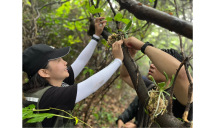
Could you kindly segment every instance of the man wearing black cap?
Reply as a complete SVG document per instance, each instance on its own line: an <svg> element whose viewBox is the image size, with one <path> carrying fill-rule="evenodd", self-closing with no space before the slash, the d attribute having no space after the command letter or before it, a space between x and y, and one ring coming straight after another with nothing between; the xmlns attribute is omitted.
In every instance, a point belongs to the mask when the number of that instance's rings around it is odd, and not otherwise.
<svg viewBox="0 0 218 130"><path fill-rule="evenodd" d="M166 79L163 72L165 71L169 78L169 79L166 86L167 88L170 83L170 81L172 77L172 75L175 75L177 70L179 66L183 60L183 58L176 50L172 49L159 49L155 48L152 44L148 42L144 43L134 37L130 37L130 38L124 40L125 45L129 48L130 53L133 58L138 50L139 50L143 51L141 52L147 55L151 61L148 76L151 75L157 83L166 82ZM117 121L115 122L118 123L118 127L122 127L124 123L125 127L129 128L130 127L138 127L140 128L145 127L149 127L150 123L150 121L149 117L144 111L144 107L139 100L140 99L136 96L134 100L130 105L123 113L123 114L119 116ZM174 91L173 93L177 100L173 100L173 109L172 111L175 117L180 118L182 118L186 105L188 101L188 93L189 83L184 66L183 66L179 72L175 82L175 86ZM130 87L134 88L131 78L124 65L123 64L120 68L120 75L121 79L125 81ZM154 84L150 80L152 79L149 77L143 77L146 87L150 90L154 88ZM191 102L189 113L187 118L189 121L193 120L193 97L192 95ZM127 122L134 118L135 117L136 117L136 121L133 125L133 123L126 123ZM155 123L153 123L153 127L160 127ZM164 90L169 93L170 89L169 87L168 89ZM166 95L166 98L168 98L168 95ZM192 77L190 75L191 79L192 81Z"/></svg>
<svg viewBox="0 0 218 130"><path fill-rule="evenodd" d="M122 63L123 57L123 53L121 47L122 41L115 42L112 47L113 47L112 51L115 59L112 63L105 68L84 81L78 84L74 84L74 80L79 74L87 63L93 53L100 35L103 29L106 24L106 21L100 21L104 17L100 17L95 19L95 34L90 42L84 49L78 57L71 66L67 68L67 62L62 59L62 57L68 54L71 48L67 47L61 49L57 49L48 46L44 44L38 44L30 47L23 51L23 71L26 72L29 78L29 81L23 85L23 92L26 100L23 103L23 108L31 104L35 104L36 109L47 109L51 107L64 110L70 113L73 109L76 103L82 100L100 88L113 74L120 66ZM74 127L74 120L64 118L55 116L49 119L45 118L42 122L36 123L26 123L27 119L23 120L23 127L55 127L59 128L70 127ZM50 110L45 113L52 113L64 116L70 116L63 112L55 110Z"/></svg>

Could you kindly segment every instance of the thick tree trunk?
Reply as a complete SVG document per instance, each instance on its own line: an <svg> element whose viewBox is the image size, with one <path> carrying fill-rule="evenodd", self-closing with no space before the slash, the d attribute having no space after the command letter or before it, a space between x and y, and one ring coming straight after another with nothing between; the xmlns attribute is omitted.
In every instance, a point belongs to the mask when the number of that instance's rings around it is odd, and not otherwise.
<svg viewBox="0 0 218 130"><path fill-rule="evenodd" d="M139 101L144 105L142 106L147 106L149 100L148 91L146 86L144 82L140 73L140 72L137 72L137 70L136 66L134 62L130 56L130 55L126 46L124 45L122 48L124 57L123 62L130 76L134 86L137 94L139 98ZM184 123L182 122L172 115L169 114L165 112L163 115L159 115L156 120L156 121L160 126L162 128L185 128L190 127L189 124ZM105 40L109 39L108 38L111 34L105 29L104 29L101 35L102 35ZM89 32L95 32L94 30L90 31L89 29ZM138 78L138 87L137 84L137 76ZM94 35L90 33L89 35ZM93 26L95 25L91 25L89 26ZM90 23L93 24L93 22ZM138 77L137 74L138 73Z"/></svg>
<svg viewBox="0 0 218 130"><path fill-rule="evenodd" d="M125 46L122 47L124 58L123 62L130 76L135 88L137 94L141 103L145 105L143 106L147 106L149 100L148 91L146 86L144 82L140 73L141 72L138 72L136 66L134 62L130 56L129 51L128 53L128 48ZM156 120L156 122L161 126L159 127L166 128L186 128L191 126L185 126L188 125L182 122L172 115L169 114L165 112L163 115L159 115ZM105 30L104 30L101 35L107 40L108 38L111 34ZM138 78L138 87L137 84L137 76ZM138 74L138 77L137 75Z"/></svg>
<svg viewBox="0 0 218 130"><path fill-rule="evenodd" d="M149 97L148 95L148 91L146 86L144 82L140 73L141 72L138 72L136 66L135 66L133 61L132 61L128 51L128 49L127 47L123 47L123 50L124 58L123 62L130 76L134 86L137 94L139 98L139 101L144 105L142 106L147 106ZM183 123L175 117L174 116L169 114L165 112L163 115L159 115L156 120L156 122L161 126L159 127L166 128L186 128L185 124ZM137 76L138 77L138 87L137 85ZM138 76L137 75L137 73L138 73Z"/></svg>
<svg viewBox="0 0 218 130"><path fill-rule="evenodd" d="M190 23L184 20L178 18L174 16L170 15L166 13L145 5L139 4L141 2L138 2L134 0L116 0L120 5L120 10L125 9L129 11L131 13L137 18L141 20L145 20L152 23L156 24L171 31L173 31L186 37L190 39L193 39L193 27L192 23Z"/></svg>

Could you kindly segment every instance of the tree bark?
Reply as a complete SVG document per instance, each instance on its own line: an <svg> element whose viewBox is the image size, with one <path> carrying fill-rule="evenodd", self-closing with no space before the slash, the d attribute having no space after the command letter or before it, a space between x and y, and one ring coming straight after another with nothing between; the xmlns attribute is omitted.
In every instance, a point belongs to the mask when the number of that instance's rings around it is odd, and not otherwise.
<svg viewBox="0 0 218 130"><path fill-rule="evenodd" d="M124 45L122 48L124 56L123 62L130 76L134 86L137 94L139 98L139 101L145 106L147 106L149 100L148 91L146 86L144 82L140 73L140 72L137 71L137 68L134 62L128 53L128 48ZM156 122L161 126L159 127L166 128L186 128L190 127L190 125L182 122L174 116L169 114L165 112L163 115L159 115L156 119ZM111 34L105 30L101 34L106 41ZM137 82L138 79L138 84ZM138 77L137 75L138 73Z"/></svg>
<svg viewBox="0 0 218 130"><path fill-rule="evenodd" d="M125 9L129 11L131 13L138 19L147 21L155 24L167 29L171 31L173 31L186 37L190 39L193 39L193 27L192 23L186 21L178 18L174 16L170 15L166 13L145 5L139 4L141 2L138 2L134 0L116 0L120 5L120 10Z"/></svg>
<svg viewBox="0 0 218 130"><path fill-rule="evenodd" d="M192 32L193 28L192 24L178 18L157 10L147 6L138 4L140 2L137 2L133 0L115 0L118 1L120 5L120 9L125 9L132 13L139 19L148 21L154 23L171 31L174 31L188 38L192 39ZM134 86L140 102L144 105L142 106L147 106L149 100L148 91L146 86L139 71L138 70L128 51L128 48L124 45L123 44L122 48L124 56L123 62L130 76ZM162 115L160 115L156 118L156 122L161 126L159 127L168 128L185 128L190 127L190 124L184 123L182 122L174 116L166 112ZM102 35L105 40L108 40L108 38L111 34L104 28L104 29L101 35ZM90 29L87 33L91 36L94 31L94 23L92 18L91 20Z"/></svg>

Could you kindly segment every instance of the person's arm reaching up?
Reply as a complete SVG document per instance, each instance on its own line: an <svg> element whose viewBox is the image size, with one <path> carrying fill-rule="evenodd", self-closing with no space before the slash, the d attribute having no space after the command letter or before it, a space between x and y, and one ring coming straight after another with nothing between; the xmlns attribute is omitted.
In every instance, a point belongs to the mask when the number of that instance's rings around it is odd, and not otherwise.
<svg viewBox="0 0 218 130"><path fill-rule="evenodd" d="M149 58L158 70L164 75L163 71L164 73L164 70L170 79L172 79L171 78L173 74L175 75L178 68L181 63L175 58L167 53L161 50L151 46L147 46L144 51L144 52ZM174 93L176 97L181 104L186 105L188 100L188 91L189 83L184 66L180 69L177 78L175 82L175 86ZM141 48L145 43L139 40L134 37L131 37L124 41L126 46L130 48L132 48L132 47L137 50L140 50ZM191 99L191 103L193 100L194 99ZM191 79L192 81L192 76Z"/></svg>
<svg viewBox="0 0 218 130"><path fill-rule="evenodd" d="M74 79L76 78L83 69L91 57L94 51L97 44L97 41L92 39L89 43L83 50L71 66L73 68L74 72ZM100 39L100 36L102 32L105 25L106 25L106 21L100 21L100 20L105 18L103 17L98 17L100 18L96 18L95 23L95 34L92 36L96 38L96 39ZM103 24L101 27L100 24Z"/></svg>
<svg viewBox="0 0 218 130"><path fill-rule="evenodd" d="M96 91L107 82L110 78L116 71L121 65L122 63L123 58L123 54L121 46L123 42L123 41L119 40L121 41L116 42L112 45L113 49L113 55L115 59L112 63L102 70L92 76L84 81L80 83L78 83L77 88L77 90L76 103L82 100L87 97L91 94Z"/></svg>

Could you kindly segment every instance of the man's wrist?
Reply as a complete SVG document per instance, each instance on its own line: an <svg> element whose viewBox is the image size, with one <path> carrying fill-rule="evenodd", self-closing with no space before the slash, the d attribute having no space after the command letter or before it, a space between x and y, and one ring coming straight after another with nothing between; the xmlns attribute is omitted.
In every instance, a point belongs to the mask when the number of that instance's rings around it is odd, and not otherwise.
<svg viewBox="0 0 218 130"><path fill-rule="evenodd" d="M95 34L96 38L100 39L100 35L102 34L98 34L96 33L92 36L94 36Z"/></svg>
<svg viewBox="0 0 218 130"><path fill-rule="evenodd" d="M99 42L100 37L94 34L92 37L92 39L96 41L97 42Z"/></svg>
<svg viewBox="0 0 218 130"><path fill-rule="evenodd" d="M122 128L122 127L124 124L122 120L120 118L117 122L118 126L118 128Z"/></svg>
<svg viewBox="0 0 218 130"><path fill-rule="evenodd" d="M141 48L141 52L145 54L145 50L147 47L148 46L152 46L154 45L148 42L146 42Z"/></svg>

